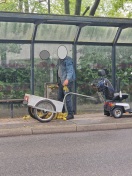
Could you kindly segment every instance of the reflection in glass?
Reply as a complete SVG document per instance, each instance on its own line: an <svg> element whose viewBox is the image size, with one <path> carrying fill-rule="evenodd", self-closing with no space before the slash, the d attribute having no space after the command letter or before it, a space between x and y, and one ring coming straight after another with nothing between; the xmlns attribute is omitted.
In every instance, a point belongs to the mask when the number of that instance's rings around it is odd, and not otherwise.
<svg viewBox="0 0 132 176"><path fill-rule="evenodd" d="M43 40L50 41L48 40L59 41L73 41L74 39L77 27L76 26L68 25L60 25L52 24L54 25L50 24L40 24L38 27L38 28L36 36L36 40Z"/></svg>
<svg viewBox="0 0 132 176"><path fill-rule="evenodd" d="M116 33L118 28L114 27L107 27L91 26L86 26L82 28L79 38L79 41L96 42L112 42Z"/></svg>
<svg viewBox="0 0 132 176"><path fill-rule="evenodd" d="M125 28L127 29L123 29L118 40L118 43L132 43L132 28Z"/></svg>
<svg viewBox="0 0 132 176"><path fill-rule="evenodd" d="M26 23L10 22L0 22L0 39L19 40L31 40L32 35L33 31L33 28L34 24Z"/></svg>

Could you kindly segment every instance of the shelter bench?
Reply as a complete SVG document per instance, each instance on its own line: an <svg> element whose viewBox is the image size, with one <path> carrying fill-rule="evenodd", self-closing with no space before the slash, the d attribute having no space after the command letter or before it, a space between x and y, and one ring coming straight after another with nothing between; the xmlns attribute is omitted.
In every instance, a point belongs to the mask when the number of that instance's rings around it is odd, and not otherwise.
<svg viewBox="0 0 132 176"><path fill-rule="evenodd" d="M12 119L14 116L14 111L13 113L14 108L14 104L22 104L24 100L25 99L2 99L4 100L0 100L0 104L9 104L10 106L10 113Z"/></svg>

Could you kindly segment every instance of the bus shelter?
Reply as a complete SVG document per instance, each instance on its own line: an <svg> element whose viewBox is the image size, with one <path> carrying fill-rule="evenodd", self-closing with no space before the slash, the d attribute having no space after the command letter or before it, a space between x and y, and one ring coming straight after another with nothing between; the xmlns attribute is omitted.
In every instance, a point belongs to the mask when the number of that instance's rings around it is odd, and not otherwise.
<svg viewBox="0 0 132 176"><path fill-rule="evenodd" d="M39 65L39 68L43 67L45 63L47 68L49 63L39 62L37 60L39 57L39 52L43 49L49 50L51 57L52 62L57 56L55 51L59 45L64 45L68 46L68 50L71 54L74 59L74 65L77 73L77 68L79 68L80 58L83 58L84 62L86 57L90 57L89 64L90 68L94 70L96 66L96 68L102 68L95 63L98 58L95 58L96 52L93 48L96 47L98 54L101 48L108 48L109 52L106 51L101 61L98 61L98 63L104 62L108 59L105 65L108 65L111 71L110 73L111 77L112 83L115 89L117 88L117 71L129 67L129 74L132 69L132 53L131 49L132 45L132 19L124 18L91 17L62 15L33 14L5 12L0 12L0 39L1 61L1 69L3 69L2 75L4 75L2 79L7 83L10 78L4 77L5 70L12 68L22 69L26 70L28 64L23 67L23 62L28 63L30 62L30 70L29 87L31 94L35 94L35 86L37 86L37 81L41 76L41 74L37 72L35 64ZM51 70L45 70L45 74L52 75L49 81L53 81L54 74ZM23 74L15 71L14 76L12 76L12 82L16 82L18 73ZM129 85L131 85L131 75L126 75L128 74L124 69L124 75L129 77ZM49 65L54 69L55 66L53 62ZM15 85L14 91L21 89ZM122 49L123 53L119 52L120 47ZM77 88L75 83L75 93ZM94 58L94 63L92 62L92 58ZM87 49L87 54L84 53ZM4 87L2 83L1 84L2 88ZM130 86L129 87L129 91L131 91ZM117 61L119 62L117 67ZM29 72L27 70L27 75ZM123 63L125 66L123 67Z"/></svg>

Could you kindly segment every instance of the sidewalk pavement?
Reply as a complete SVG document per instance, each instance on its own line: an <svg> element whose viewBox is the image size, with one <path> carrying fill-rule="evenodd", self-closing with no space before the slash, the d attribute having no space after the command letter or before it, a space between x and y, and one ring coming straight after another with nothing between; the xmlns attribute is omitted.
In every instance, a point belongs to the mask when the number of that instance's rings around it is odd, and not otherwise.
<svg viewBox="0 0 132 176"><path fill-rule="evenodd" d="M30 117L29 119L25 120L21 117L17 118L1 118L0 121L0 137L26 135L43 134L56 133L77 132L83 132L95 130L112 130L119 129L132 128L132 115L124 115L122 118L118 119L111 117L104 116L103 113L96 113L94 114L85 114L75 115L75 118L71 120L65 121L59 119L50 121L46 123L42 123Z"/></svg>

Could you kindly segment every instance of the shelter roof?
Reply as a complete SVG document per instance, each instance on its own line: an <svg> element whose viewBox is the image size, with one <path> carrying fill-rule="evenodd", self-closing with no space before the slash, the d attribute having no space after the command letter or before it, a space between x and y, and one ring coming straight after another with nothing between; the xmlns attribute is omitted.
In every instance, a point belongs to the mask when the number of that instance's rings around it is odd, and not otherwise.
<svg viewBox="0 0 132 176"><path fill-rule="evenodd" d="M116 18L100 17L82 16L60 15L53 15L29 13L5 12L0 12L0 28L1 32L0 37L0 43L6 42L5 43L9 42L14 43L29 43L33 42L40 43L63 43L76 44L87 45L85 44L94 45L112 45L114 44L119 45L123 45L132 46L132 19L126 18Z"/></svg>

